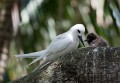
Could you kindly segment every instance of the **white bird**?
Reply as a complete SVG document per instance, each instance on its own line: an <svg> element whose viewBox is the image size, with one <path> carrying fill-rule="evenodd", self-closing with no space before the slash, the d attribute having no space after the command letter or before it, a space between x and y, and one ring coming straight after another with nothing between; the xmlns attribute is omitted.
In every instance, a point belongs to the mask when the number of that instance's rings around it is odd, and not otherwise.
<svg viewBox="0 0 120 83"><path fill-rule="evenodd" d="M47 64L54 61L54 60L58 58L62 55L72 51L76 49L77 48L79 43L79 38L83 45L84 45L82 38L83 35L85 31L85 29L84 25L80 24L75 24L77 25L72 26L69 31L66 32L57 36L51 43L48 47L48 48L42 51L32 53L28 54L24 54L18 55L15 57L22 58L37 58L34 60L29 64L27 65L29 66L34 63L38 61L43 59L43 61L39 67L42 67Z"/></svg>

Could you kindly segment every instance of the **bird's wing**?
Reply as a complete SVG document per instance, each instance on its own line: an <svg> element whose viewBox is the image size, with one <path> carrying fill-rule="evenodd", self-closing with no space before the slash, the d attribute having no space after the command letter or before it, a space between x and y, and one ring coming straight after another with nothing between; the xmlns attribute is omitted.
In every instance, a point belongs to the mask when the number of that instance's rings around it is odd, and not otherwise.
<svg viewBox="0 0 120 83"><path fill-rule="evenodd" d="M60 35L55 39L52 41L47 50L50 52L55 53L59 52L67 48L68 47L70 47L68 46L72 44L72 41L70 37L68 36L66 36L62 34L63 35Z"/></svg>
<svg viewBox="0 0 120 83"><path fill-rule="evenodd" d="M50 45L47 49L46 51L47 51L44 56L46 56L47 59L47 55L48 56L52 55L52 53L58 53L62 51L69 46L72 42L69 38L69 37L64 36L60 35L61 36L57 36L57 38L52 41ZM31 63L27 65L27 67L36 62L40 60L42 58L39 57L37 58L31 62Z"/></svg>
<svg viewBox="0 0 120 83"><path fill-rule="evenodd" d="M108 45L108 44L105 39L101 38L98 39L99 43L98 45L102 47L107 47Z"/></svg>
<svg viewBox="0 0 120 83"><path fill-rule="evenodd" d="M43 50L41 51L32 53L26 54L16 55L17 58L36 58L40 56L44 57L43 56L43 55L45 52L45 50Z"/></svg>

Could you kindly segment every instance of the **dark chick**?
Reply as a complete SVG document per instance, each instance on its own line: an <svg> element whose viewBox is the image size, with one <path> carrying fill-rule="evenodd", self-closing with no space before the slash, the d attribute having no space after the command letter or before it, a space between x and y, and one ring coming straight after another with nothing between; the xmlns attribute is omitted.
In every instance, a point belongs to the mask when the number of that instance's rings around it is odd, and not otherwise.
<svg viewBox="0 0 120 83"><path fill-rule="evenodd" d="M88 38L84 41L87 41L89 45L89 46L94 47L107 47L108 45L106 41L100 37L99 37L93 33L88 33L86 38Z"/></svg>

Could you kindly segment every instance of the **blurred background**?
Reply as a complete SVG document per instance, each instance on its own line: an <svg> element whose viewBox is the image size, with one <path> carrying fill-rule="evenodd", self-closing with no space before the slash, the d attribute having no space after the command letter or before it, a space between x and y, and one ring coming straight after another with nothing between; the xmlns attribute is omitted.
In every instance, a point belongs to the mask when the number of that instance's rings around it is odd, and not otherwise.
<svg viewBox="0 0 120 83"><path fill-rule="evenodd" d="M44 49L49 45L51 41L55 36L64 32L70 29L70 27L74 25L74 24L81 23L85 25L86 29L86 34L90 32L94 32L102 37L107 40L110 46L120 46L120 0L0 0L0 83L6 83L12 80L18 79L19 78L31 72L35 67L39 65L39 62L32 65L28 68L26 68L26 65L32 61L32 59L17 59L14 55L25 53L27 53L39 51Z"/></svg>

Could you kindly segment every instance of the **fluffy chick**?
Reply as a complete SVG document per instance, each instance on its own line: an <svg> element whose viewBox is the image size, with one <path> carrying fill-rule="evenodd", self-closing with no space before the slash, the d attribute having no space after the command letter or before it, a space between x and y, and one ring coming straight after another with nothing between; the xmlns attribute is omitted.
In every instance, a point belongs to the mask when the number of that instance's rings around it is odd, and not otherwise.
<svg viewBox="0 0 120 83"><path fill-rule="evenodd" d="M107 42L102 38L98 36L93 33L88 33L86 37L88 39L84 40L87 41L89 45L89 46L94 47L108 47L109 46Z"/></svg>

